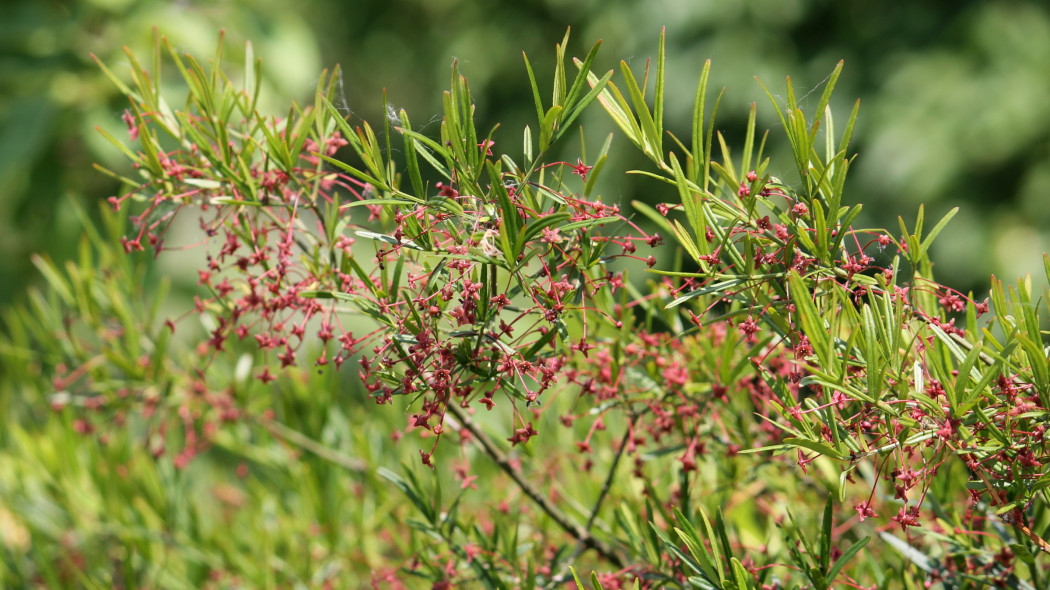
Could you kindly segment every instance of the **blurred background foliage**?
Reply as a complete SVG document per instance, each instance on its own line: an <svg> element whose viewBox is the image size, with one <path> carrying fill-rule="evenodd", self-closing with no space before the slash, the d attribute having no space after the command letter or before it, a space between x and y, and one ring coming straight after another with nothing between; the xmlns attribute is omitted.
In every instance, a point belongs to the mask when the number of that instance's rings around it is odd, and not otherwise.
<svg viewBox="0 0 1050 590"><path fill-rule="evenodd" d="M9 2L0 21L0 302L12 300L34 276L29 256L43 250L60 259L71 254L80 230L66 200L99 201L119 189L90 164L118 165L121 156L92 129L97 125L122 134L122 100L89 57L92 52L117 72L126 73L123 45L146 57L155 25L179 49L205 59L211 55L220 29L226 29L229 62L235 64L246 40L251 40L266 69L265 107L279 115L290 100L308 98L321 68L342 64L345 102L353 116L374 121L382 117L382 89L393 106L407 109L416 123L435 122L453 58L470 79L482 122L503 123L497 141L520 143L520 129L534 113L520 54L530 54L540 79L547 79L551 45L573 26L569 54L582 55L595 40L604 40L598 69L613 68L622 57L638 72L654 52L660 26L667 26L669 73L668 128L681 130L688 120L696 76L705 58L713 59L712 87L727 87L718 124L733 144L752 101L759 102L760 124L773 129L774 165L785 144L754 76L776 89L787 74L803 92L817 89L839 59L847 61L832 108L844 118L854 97L863 100L854 146L859 154L848 199L865 204L868 224L895 227L898 214L911 222L920 203L936 218L953 205L962 208L934 252L940 279L964 290L985 291L990 272L1011 278L1036 269L1050 236L1050 7L1037 1L885 3L876 1L774 0L718 1L532 0L510 3L455 0L331 1L228 0L221 2L130 0ZM606 200L643 198L663 189L642 178L607 178ZM590 124L605 133L611 128L597 109Z"/></svg>

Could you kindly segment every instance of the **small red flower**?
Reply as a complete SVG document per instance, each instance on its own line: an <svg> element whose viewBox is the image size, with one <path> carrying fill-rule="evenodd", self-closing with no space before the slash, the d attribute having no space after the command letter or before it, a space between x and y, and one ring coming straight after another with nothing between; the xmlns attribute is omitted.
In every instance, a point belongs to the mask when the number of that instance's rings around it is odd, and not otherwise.
<svg viewBox="0 0 1050 590"><path fill-rule="evenodd" d="M591 166L586 166L582 161L582 159L578 159L577 164L573 168L573 173L585 179L587 174L593 167Z"/></svg>
<svg viewBox="0 0 1050 590"><path fill-rule="evenodd" d="M867 518L873 518L878 516L872 507L869 501L865 501L854 506L854 509L858 512L860 521L863 521Z"/></svg>
<svg viewBox="0 0 1050 590"><path fill-rule="evenodd" d="M560 243L565 239L559 235L559 228L553 228L545 227L541 229L542 234L541 243L556 244Z"/></svg>
<svg viewBox="0 0 1050 590"><path fill-rule="evenodd" d="M905 531L908 526L919 526L919 510L917 506L913 506L906 509L902 506L896 516L890 518L897 523L901 526L902 531Z"/></svg>
<svg viewBox="0 0 1050 590"><path fill-rule="evenodd" d="M753 341L755 334L761 330L754 320L752 316L748 316L746 320L738 325L738 328L742 334L744 334L748 341Z"/></svg>

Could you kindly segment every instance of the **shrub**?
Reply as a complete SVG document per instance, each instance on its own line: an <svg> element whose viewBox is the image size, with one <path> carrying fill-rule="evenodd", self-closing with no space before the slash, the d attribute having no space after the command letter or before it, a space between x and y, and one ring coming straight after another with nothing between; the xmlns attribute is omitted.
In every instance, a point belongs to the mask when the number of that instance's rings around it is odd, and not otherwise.
<svg viewBox="0 0 1050 590"><path fill-rule="evenodd" d="M258 432L314 455L317 466L368 475L359 486L376 486L378 474L398 488L414 512L408 545L381 540L388 557L373 583L420 578L436 587L554 587L589 569L594 587L811 588L1040 586L1046 569L1037 562L1047 522L1044 436L1050 376L1031 279L1007 287L993 277L989 300L936 283L928 248L952 214L928 228L922 214L897 232L853 227L861 205L845 205L848 150L859 103L839 128L827 105L843 64L835 67L812 116L802 113L788 78L785 104L767 90L794 154L795 180L772 177L753 110L738 154L714 125L719 99L707 95L708 61L701 70L691 129L681 138L662 126L666 76L662 48L640 81L623 61L620 82L592 73L598 44L568 73L566 37L557 47L552 99L547 103L526 57L538 121L518 135L476 128L469 86L454 64L437 137L414 130L407 113L389 107L381 128L343 117L335 72L321 75L314 103L279 118L258 113L255 70L247 68L240 88L224 75L219 50L207 70L191 57L167 52L190 90L184 106L173 109L160 92L160 76L132 61L130 86L109 74L129 99L128 141L109 138L133 163L127 193L110 199L108 236L94 235L79 263L63 271L40 259L52 291L9 315L5 362L29 367L19 377L52 394L49 403L81 437L139 443L186 482L198 454L233 453L239 477L262 482L270 475L242 459L275 446ZM574 122L596 102L649 162L656 200L603 201L600 181L615 184L617 171L604 168L613 140L571 159L558 155L575 134ZM169 320L124 288L147 273L144 256L183 256L176 221L192 219L205 255L191 312ZM255 585L353 583L301 555L285 565L239 563L223 553L177 573L185 583L246 575ZM400 468L350 455L347 416L397 411L363 407L365 399L402 409L408 424L384 423L397 447L412 447L418 465ZM45 572L49 583L74 575L96 580L121 562L123 583L158 583L161 575L126 529L115 534L128 549L121 559L103 552ZM326 537L323 553L337 563L350 527L338 503L311 515ZM350 366L365 390L350 403L314 390L339 386L331 375ZM402 525L394 518L369 530L383 540ZM218 542L204 534L196 540L208 556ZM450 501L440 491L451 482L460 489ZM19 411L47 420L31 402ZM128 257L114 256L116 235Z"/></svg>

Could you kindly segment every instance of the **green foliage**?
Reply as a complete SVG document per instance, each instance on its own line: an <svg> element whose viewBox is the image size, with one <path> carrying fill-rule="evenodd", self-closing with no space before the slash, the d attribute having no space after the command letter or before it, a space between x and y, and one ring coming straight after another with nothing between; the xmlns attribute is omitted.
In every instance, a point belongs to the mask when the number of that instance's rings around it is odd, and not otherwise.
<svg viewBox="0 0 1050 590"><path fill-rule="evenodd" d="M707 116L710 63L701 69L687 145L665 129L666 39L662 33L651 82L621 61L621 85L592 73L598 44L567 74L568 34L557 47L550 106L527 57L525 63L537 120L522 130L522 156L496 150L500 129L480 130L468 81L454 65L436 138L414 129L404 109L378 127L348 122L336 102L338 73L321 75L312 106L293 105L282 120L260 114L259 70L251 58L239 82L223 73L221 41L208 68L158 40L152 74L131 57L132 84L106 71L129 99L128 142L107 137L136 166L133 174L110 172L126 189L83 240L79 259L64 266L38 259L47 286L7 312L0 348L4 410L15 427L0 435L5 531L0 580L13 586L355 586L364 580L487 587L558 587L590 570L592 587L692 587L728 590L938 583L946 587L1041 587L1047 522L1045 429L1050 383L1038 298L1029 278L1008 289L993 277L990 306L934 282L930 247L954 212L924 233L924 212L900 236L855 226L861 205L845 205L856 104L838 136L829 104L843 64L833 70L812 115L805 114L789 78L785 106L767 89L790 145L799 183L775 178L752 104L739 157L715 124L721 93ZM674 197L665 203L636 205L653 227L602 201L595 181L615 143L606 141L596 158L561 161L555 149L574 137L569 127L595 102L655 169L639 172ZM194 215L207 250L194 311L170 322L139 249L165 256L171 226ZM174 109L164 97L157 71L166 52L185 82L189 97ZM360 365L361 386L340 380L336 368ZM681 248L653 251L667 236ZM652 280L627 280L633 267Z"/></svg>
<svg viewBox="0 0 1050 590"><path fill-rule="evenodd" d="M9 2L0 29L0 252L0 302L9 303L37 278L31 255L45 249L59 264L76 257L81 221L65 203L74 199L97 221L94 203L112 194L120 185L91 169L92 162L118 163L122 156L92 129L98 126L114 134L121 128L120 114L128 101L98 68L92 56L112 65L123 59L122 47L130 47L143 56L150 51L152 30L159 25L168 40L185 51L201 54L213 47L216 34L225 26L240 47L246 38L253 39L258 55L266 58L260 81L266 110L310 91L321 62L320 52L309 23L301 16L306 10L270 0L237 1L209 7L184 6L153 0L84 1L64 4L27 2ZM169 75L156 78L157 85L170 89L177 80ZM229 55L231 64L244 60L244 55Z"/></svg>

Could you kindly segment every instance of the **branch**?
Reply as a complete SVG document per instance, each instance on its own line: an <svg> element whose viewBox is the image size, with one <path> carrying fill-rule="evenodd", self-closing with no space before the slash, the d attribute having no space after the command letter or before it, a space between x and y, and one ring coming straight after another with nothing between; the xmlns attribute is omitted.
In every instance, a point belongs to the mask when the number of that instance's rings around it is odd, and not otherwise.
<svg viewBox="0 0 1050 590"><path fill-rule="evenodd" d="M610 490L621 459L631 436L636 416L632 414L630 418L620 445L614 457L605 481L592 510L591 514L585 527L585 531L590 531L597 517L599 510ZM566 565L562 572L552 579L552 583L558 584L567 582L569 565ZM569 560L569 563L574 563L584 548L584 543L580 541Z"/></svg>
<svg viewBox="0 0 1050 590"><path fill-rule="evenodd" d="M587 529L576 524L563 512L549 500L513 466L506 454L496 446L495 442L476 425L463 409L453 403L446 406L456 419L473 435L487 455L506 473L511 477L521 490L564 530L585 547L593 549L602 557L617 567L624 567L624 559L607 544L591 535Z"/></svg>

